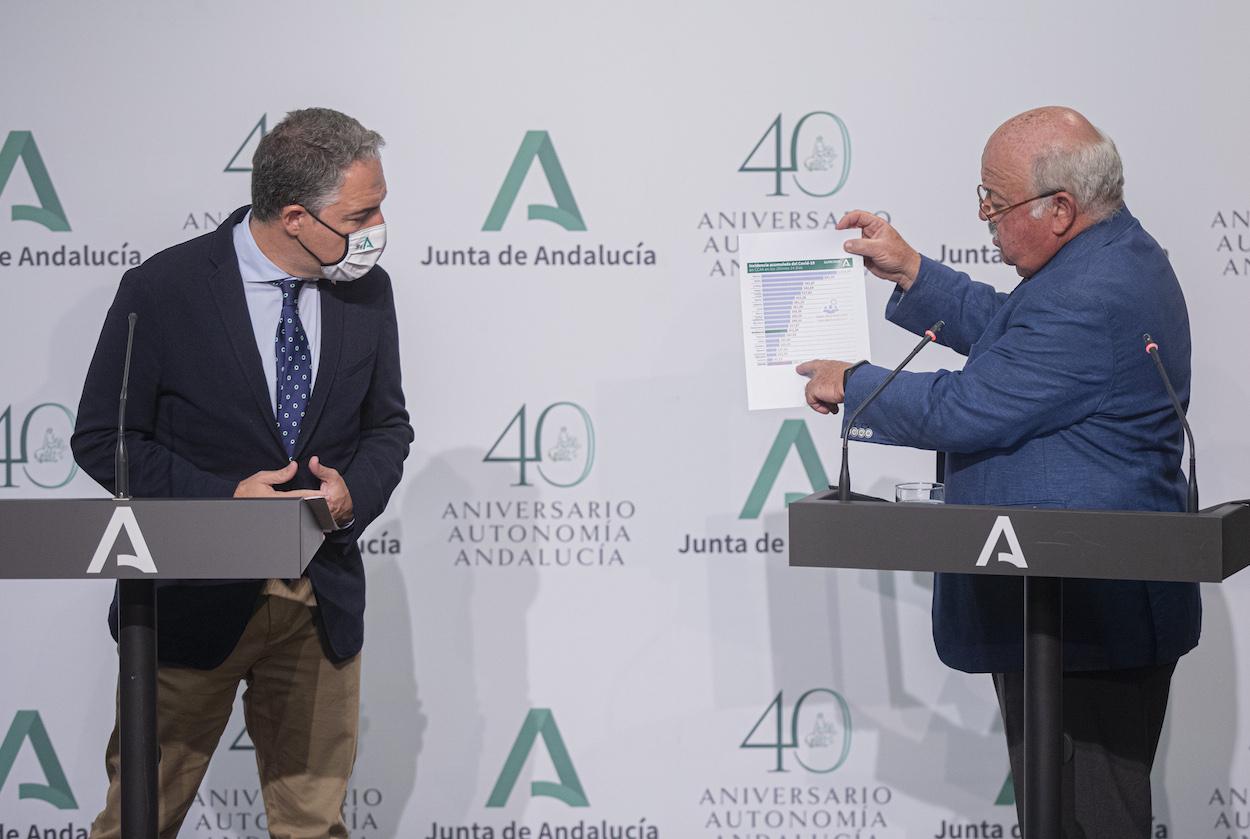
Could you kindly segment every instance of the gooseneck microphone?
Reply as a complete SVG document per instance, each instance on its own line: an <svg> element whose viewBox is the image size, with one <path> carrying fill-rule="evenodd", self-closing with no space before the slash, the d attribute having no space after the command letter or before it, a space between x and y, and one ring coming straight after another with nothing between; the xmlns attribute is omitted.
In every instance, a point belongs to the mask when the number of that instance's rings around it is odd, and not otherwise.
<svg viewBox="0 0 1250 839"><path fill-rule="evenodd" d="M159 750L157 735L157 604L155 580L148 578L123 578L118 579L119 721L118 725L121 781L120 821L122 837L148 837L157 835L158 809L158 772ZM115 456L115 497L120 502L129 501L129 467L125 435L125 424L129 374L137 313L128 313L128 331L119 404L117 446Z"/></svg>
<svg viewBox="0 0 1250 839"><path fill-rule="evenodd" d="M124 499L129 497L129 471L128 454L125 439L125 423L129 374L137 313L131 312L128 316L128 333L119 403L118 436L115 454L115 498Z"/></svg>
<svg viewBox="0 0 1250 839"><path fill-rule="evenodd" d="M937 335L944 326L944 321L940 320L924 333L924 337L897 367L893 369L848 418L845 424L842 435L842 451L841 470L839 480L839 500L845 502L851 500L849 465L849 435L855 421L860 415L924 347L936 340Z"/></svg>
<svg viewBox="0 0 1250 839"><path fill-rule="evenodd" d="M1158 345L1147 332L1143 337L1146 352L1151 356L1187 438L1190 452L1188 482L1187 513L1198 513L1198 490L1196 474L1196 450L1193 435L1184 410L1176 394L1160 358Z"/></svg>

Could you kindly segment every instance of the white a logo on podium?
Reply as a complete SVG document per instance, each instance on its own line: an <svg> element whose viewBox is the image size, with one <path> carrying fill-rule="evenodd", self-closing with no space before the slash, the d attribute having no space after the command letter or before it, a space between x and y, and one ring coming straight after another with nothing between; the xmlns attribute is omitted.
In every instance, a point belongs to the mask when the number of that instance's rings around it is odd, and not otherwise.
<svg viewBox="0 0 1250 839"><path fill-rule="evenodd" d="M1009 550L997 553L997 561L1011 564L1020 569L1027 569L1027 564L1018 538L1009 517L1005 515L999 515L996 520L987 539L976 563L979 568L987 565L993 552L1001 537L1005 535Z"/></svg>
<svg viewBox="0 0 1250 839"><path fill-rule="evenodd" d="M119 506L115 510L89 565L86 573L93 574L101 573L121 531L125 531L133 546L135 554L118 553L116 559L117 565L130 567L149 574L157 574L157 569L133 511L130 507Z"/></svg>

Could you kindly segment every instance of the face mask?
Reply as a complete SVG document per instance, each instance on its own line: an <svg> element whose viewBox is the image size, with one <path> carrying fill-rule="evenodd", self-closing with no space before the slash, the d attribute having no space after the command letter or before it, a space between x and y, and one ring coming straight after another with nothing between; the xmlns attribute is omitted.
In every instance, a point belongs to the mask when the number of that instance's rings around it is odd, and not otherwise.
<svg viewBox="0 0 1250 839"><path fill-rule="evenodd" d="M327 263L323 261L297 238L303 248L318 261L322 268L321 277L335 282L348 282L361 278L376 265L385 247L386 239L386 227L385 223L357 231L347 235L340 233L309 211L314 219L345 240L344 252L339 260Z"/></svg>

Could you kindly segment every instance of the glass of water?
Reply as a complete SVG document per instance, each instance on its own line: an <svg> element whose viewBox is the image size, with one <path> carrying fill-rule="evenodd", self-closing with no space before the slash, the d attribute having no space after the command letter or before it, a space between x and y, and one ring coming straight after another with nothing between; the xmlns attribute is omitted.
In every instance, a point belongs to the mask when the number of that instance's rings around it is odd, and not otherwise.
<svg viewBox="0 0 1250 839"><path fill-rule="evenodd" d="M945 489L942 483L921 481L917 482L908 482L896 484L895 491L895 501L900 502L923 503L944 503Z"/></svg>

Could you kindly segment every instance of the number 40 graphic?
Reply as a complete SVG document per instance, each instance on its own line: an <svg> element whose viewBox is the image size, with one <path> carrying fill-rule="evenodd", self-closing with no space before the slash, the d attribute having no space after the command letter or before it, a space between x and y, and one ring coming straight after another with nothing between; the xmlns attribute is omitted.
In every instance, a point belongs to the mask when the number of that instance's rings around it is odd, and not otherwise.
<svg viewBox="0 0 1250 839"><path fill-rule="evenodd" d="M832 196L844 186L850 173L851 157L851 141L847 127L841 118L829 111L815 111L802 116L790 134L789 151L789 163L785 164L783 153L782 115L778 114L739 168L738 172L769 172L774 174L774 191L767 194L773 197L784 197L782 175L786 172L794 173L794 184L808 196L822 198ZM831 189L823 192L806 189L800 179L800 157L799 142L804 125L812 118L824 118L833 122L832 128L840 139L840 175ZM823 134L816 137L816 145L802 167L809 171L826 169L832 165L832 157L827 156L836 149L824 143ZM752 161L771 138L772 163L765 165L752 165Z"/></svg>
<svg viewBox="0 0 1250 839"><path fill-rule="evenodd" d="M37 405L28 412L17 431L15 454L14 438L15 424L12 406L7 406L0 414L0 470L0 488L14 488L13 467L17 465L23 466L23 473L30 482L43 489L57 489L69 483L77 471L77 465L69 452L66 440L57 437L48 423L60 420L58 412L64 415L67 431L72 433L75 422L73 413L67 408L56 403L46 402ZM64 464L64 478L46 483L30 472L29 466L44 460L53 465L47 468L55 470L57 464ZM38 437L38 429L43 429L45 436L42 440ZM58 476L42 474L46 478L54 478ZM41 419L41 423L34 424L37 417ZM45 410L50 413L39 414ZM32 430L36 436L32 439Z"/></svg>
<svg viewBox="0 0 1250 839"><path fill-rule="evenodd" d="M785 759L787 750L794 750L794 759L804 769L810 772L824 774L832 772L844 764L849 754L851 744L852 724L849 706L841 695L827 688L816 688L803 693L792 708L787 733L783 692L779 692L741 743L740 749L771 749L775 750L776 766L769 772L786 772ZM803 705L811 697L819 697L826 696L822 703L824 710L817 712L814 718L809 716L804 725ZM772 742L751 742L754 736L768 737L767 730L759 731L770 716L776 718ZM805 745L810 756L824 752L827 756L826 765L809 765L801 756Z"/></svg>
<svg viewBox="0 0 1250 839"><path fill-rule="evenodd" d="M535 463L540 477L551 486L569 488L582 483L590 473L593 466L595 453L595 432L589 413L574 402L562 401L549 404L539 415L531 438L528 433L526 404L521 406L484 457L482 462L518 464L519 478L512 486L531 486L527 473L529 463ZM543 436L547 421L551 415L562 410L561 414L573 413L574 417L568 419L574 424L571 432L568 422L561 423L556 433ZM496 453L514 428L517 428L516 456ZM574 473L575 464L582 461L581 471ZM544 462L550 468L550 472L544 471ZM577 429L577 419L582 425Z"/></svg>

